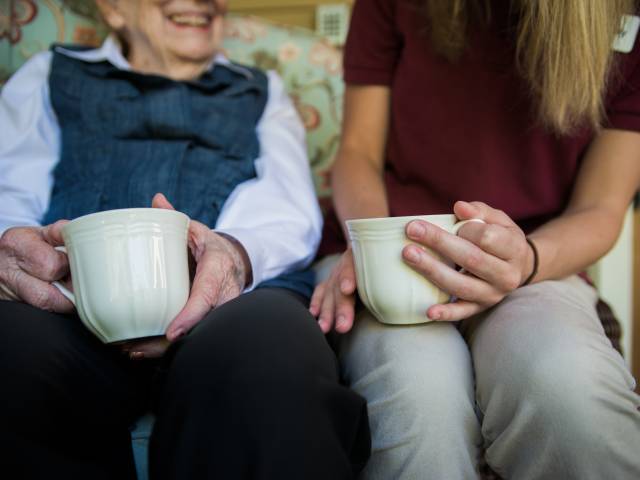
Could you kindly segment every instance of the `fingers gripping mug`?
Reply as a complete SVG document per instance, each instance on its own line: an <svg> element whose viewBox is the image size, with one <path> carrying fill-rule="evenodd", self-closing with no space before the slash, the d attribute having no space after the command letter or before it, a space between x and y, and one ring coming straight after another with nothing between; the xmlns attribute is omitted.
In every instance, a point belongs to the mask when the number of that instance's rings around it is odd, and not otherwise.
<svg viewBox="0 0 640 480"><path fill-rule="evenodd" d="M189 282L187 236L189 221L188 215L176 211L150 208L138 208L106 211L80 217L63 226L62 234L69 259L73 289L73 293L57 282L56 287L75 305L80 318L87 328L105 343L163 334L171 321L185 305L189 294Z"/></svg>
<svg viewBox="0 0 640 480"><path fill-rule="evenodd" d="M410 267L402 260L401 251L407 245L415 243L408 239L405 233L406 225L414 220L423 220L436 225L455 235L462 226L469 222L485 223L479 219L457 222L454 215L445 214L348 220L346 223L353 250L359 296L365 305L380 322L390 324L417 324L431 321L425 313L432 305L449 301L449 295ZM429 254L438 258L448 264L452 263L434 252L421 246Z"/></svg>

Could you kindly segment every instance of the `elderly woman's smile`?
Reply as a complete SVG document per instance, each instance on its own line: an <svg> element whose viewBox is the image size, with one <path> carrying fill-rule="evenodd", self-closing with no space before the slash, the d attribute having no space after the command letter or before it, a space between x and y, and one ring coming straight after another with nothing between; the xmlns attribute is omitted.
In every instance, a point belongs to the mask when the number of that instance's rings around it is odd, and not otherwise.
<svg viewBox="0 0 640 480"><path fill-rule="evenodd" d="M173 1L163 1L157 2L168 20L177 27L189 27L201 29L207 29L211 27L216 14L220 13L220 8L216 6L216 1L181 1L175 0Z"/></svg>
<svg viewBox="0 0 640 480"><path fill-rule="evenodd" d="M209 66L218 51L222 36L222 18L226 5L226 0L96 0L107 23L124 44L126 56L133 69L137 71L162 75L181 80L195 78Z"/></svg>
<svg viewBox="0 0 640 480"><path fill-rule="evenodd" d="M213 19L213 15L202 13L190 12L185 13L180 13L172 14L168 17L170 21L174 23L177 27L189 27L206 28L210 27Z"/></svg>

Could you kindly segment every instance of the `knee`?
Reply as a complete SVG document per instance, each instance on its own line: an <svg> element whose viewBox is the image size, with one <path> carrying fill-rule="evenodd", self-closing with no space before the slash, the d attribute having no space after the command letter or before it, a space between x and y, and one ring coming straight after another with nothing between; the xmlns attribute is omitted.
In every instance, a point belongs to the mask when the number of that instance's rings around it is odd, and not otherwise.
<svg viewBox="0 0 640 480"><path fill-rule="evenodd" d="M580 450L585 452L596 446L594 432L608 429L607 425L598 425L599 419L607 419L606 411L611 408L604 399L609 395L605 392L611 387L604 384L609 382L598 367L594 357L595 352L587 348L567 347L544 352L534 361L515 361L514 380L516 385L502 387L516 393L516 400L513 405L513 419L523 421L532 425L545 437L552 436L572 451Z"/></svg>
<svg viewBox="0 0 640 480"><path fill-rule="evenodd" d="M278 386L303 385L323 377L333 381L337 380L337 368L335 359L318 326L301 301L287 293L271 289L265 289L248 293L218 308L203 320L180 344L170 367L174 377L182 380L182 388L220 392L223 384L232 383L236 395L239 389L251 390L253 396L258 389L278 389ZM190 372L198 372L199 382L187 381L194 376Z"/></svg>
<svg viewBox="0 0 640 480"><path fill-rule="evenodd" d="M446 431L458 425L475 424L473 382L470 356L466 345L455 328L449 324L432 324L418 327L383 327L379 334L368 338L366 333L354 332L356 336L343 360L347 363L344 367L349 373L349 379L352 387L367 399L373 430L391 428L413 433L418 437L424 436L426 430L437 432Z"/></svg>

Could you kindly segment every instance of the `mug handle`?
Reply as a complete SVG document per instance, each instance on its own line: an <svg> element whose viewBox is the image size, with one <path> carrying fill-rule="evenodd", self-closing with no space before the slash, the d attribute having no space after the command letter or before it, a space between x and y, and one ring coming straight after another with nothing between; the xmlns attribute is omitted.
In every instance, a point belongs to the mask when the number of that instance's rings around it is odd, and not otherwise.
<svg viewBox="0 0 640 480"><path fill-rule="evenodd" d="M51 284L58 289L62 295L63 295L76 306L75 295L58 281L55 281ZM63 246L58 246L53 249L67 254L67 249Z"/></svg>
<svg viewBox="0 0 640 480"><path fill-rule="evenodd" d="M457 235L458 235L459 230L465 225L470 222L479 223L485 224L486 222L484 220L477 218L461 221L457 223L452 227L451 232L452 234Z"/></svg>
<svg viewBox="0 0 640 480"><path fill-rule="evenodd" d="M459 222L454 225L451 231L451 233L457 236L460 229L465 225L470 222L486 224L487 223L483 220L478 218L474 218L474 219L465 220ZM458 272L463 274L467 271L463 268L462 268ZM450 300L452 302L456 301L456 297L452 296Z"/></svg>

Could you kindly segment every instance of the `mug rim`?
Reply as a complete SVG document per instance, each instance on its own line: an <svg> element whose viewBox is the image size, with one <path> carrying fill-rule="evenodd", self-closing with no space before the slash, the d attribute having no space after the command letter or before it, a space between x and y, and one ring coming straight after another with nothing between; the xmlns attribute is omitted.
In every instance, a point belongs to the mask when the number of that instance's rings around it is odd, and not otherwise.
<svg viewBox="0 0 640 480"><path fill-rule="evenodd" d="M345 222L348 228L362 228L362 227L378 229L385 228L397 228L400 226L404 226L414 220L423 220L440 225L439 221L446 223L450 222L454 223L458 220L452 212L451 214L427 214L421 215L399 216L365 218L346 220Z"/></svg>
<svg viewBox="0 0 640 480"><path fill-rule="evenodd" d="M152 210L154 215L180 217L188 222L191 220L185 213L175 210L147 207L140 207L138 208L113 209L95 212L81 216L69 221L70 222L63 226L63 231L90 220L97 220L108 219L111 217L126 215L134 215L137 213L143 213L147 214Z"/></svg>

